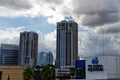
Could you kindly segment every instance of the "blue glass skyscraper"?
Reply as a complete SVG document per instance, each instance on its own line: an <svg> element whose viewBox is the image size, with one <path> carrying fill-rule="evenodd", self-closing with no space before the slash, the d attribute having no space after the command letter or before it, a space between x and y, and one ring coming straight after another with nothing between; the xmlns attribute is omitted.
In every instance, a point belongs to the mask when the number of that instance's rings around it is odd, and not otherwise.
<svg viewBox="0 0 120 80"><path fill-rule="evenodd" d="M53 56L52 52L48 52L46 56L46 64L49 65L53 65Z"/></svg>
<svg viewBox="0 0 120 80"><path fill-rule="evenodd" d="M38 53L38 56L37 65L42 66L40 67L47 65L53 65L53 56L52 52L42 52Z"/></svg>
<svg viewBox="0 0 120 80"><path fill-rule="evenodd" d="M46 54L48 53L44 52L40 52L38 55L38 65L41 66L41 67L46 65Z"/></svg>

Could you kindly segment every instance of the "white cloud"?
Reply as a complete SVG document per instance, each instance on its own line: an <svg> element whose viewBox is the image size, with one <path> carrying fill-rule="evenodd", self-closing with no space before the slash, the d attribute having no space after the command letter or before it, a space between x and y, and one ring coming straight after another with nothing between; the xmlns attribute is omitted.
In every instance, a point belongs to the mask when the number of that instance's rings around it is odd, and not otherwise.
<svg viewBox="0 0 120 80"><path fill-rule="evenodd" d="M0 38L0 45L1 43L5 43L18 44L19 42L19 37L18 39L19 35L19 33L24 30L22 29L25 27L20 27L14 28L10 27L12 28L0 28L0 35L1 33Z"/></svg>
<svg viewBox="0 0 120 80"><path fill-rule="evenodd" d="M52 51L54 54L54 58L56 55L56 30L54 30L54 31L49 33L45 35L44 40L44 42L48 51Z"/></svg>
<svg viewBox="0 0 120 80"><path fill-rule="evenodd" d="M79 55L82 57L97 55L120 55L119 51L120 52L119 48L120 46L120 38L119 40L120 36L115 34L116 35L112 35L104 34L105 35L101 34L97 34L94 32L86 31L88 32L79 32L79 43L78 41L79 45Z"/></svg>

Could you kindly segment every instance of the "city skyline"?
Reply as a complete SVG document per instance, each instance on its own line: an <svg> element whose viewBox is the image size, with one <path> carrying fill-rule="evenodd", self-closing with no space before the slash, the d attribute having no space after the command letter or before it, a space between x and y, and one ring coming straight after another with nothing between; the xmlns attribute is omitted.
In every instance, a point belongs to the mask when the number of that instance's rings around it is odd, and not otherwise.
<svg viewBox="0 0 120 80"><path fill-rule="evenodd" d="M32 1L34 0L27 1L21 0L16 2L15 0L10 1L4 0L6 1L1 0L0 3L0 12L1 10L0 17L0 35L0 43L8 43L19 44L19 36L20 32L27 31L34 31L38 33L39 35L39 52L44 51L51 51L54 53L54 57L55 57L56 49L56 23L60 21L65 19L68 20L73 20L79 24L78 41L78 48L80 57L84 57L92 55L104 55L102 54L111 55L119 55L120 53L120 49L119 51L120 45L120 18L120 1L118 0L94 0L93 2L89 0L64 0L66 1L60 0L40 0L42 1L36 0Z"/></svg>

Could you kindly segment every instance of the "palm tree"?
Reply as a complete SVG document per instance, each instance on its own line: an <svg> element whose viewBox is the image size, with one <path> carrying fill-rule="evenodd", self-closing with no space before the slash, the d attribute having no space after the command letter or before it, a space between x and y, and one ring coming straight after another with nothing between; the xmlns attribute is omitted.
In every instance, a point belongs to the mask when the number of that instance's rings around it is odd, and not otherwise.
<svg viewBox="0 0 120 80"><path fill-rule="evenodd" d="M44 80L51 80L51 78L53 75L54 71L52 66L46 65L48 66L44 66L41 73L44 78Z"/></svg>
<svg viewBox="0 0 120 80"><path fill-rule="evenodd" d="M34 70L33 72L32 68L26 68L25 70L24 68L23 77L24 75L24 80L29 80L34 79Z"/></svg>

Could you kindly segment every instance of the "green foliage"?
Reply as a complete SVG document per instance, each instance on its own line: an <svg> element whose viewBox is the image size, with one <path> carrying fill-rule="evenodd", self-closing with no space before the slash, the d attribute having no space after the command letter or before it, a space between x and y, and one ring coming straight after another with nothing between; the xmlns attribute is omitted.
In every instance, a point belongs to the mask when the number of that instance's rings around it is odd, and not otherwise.
<svg viewBox="0 0 120 80"><path fill-rule="evenodd" d="M70 70L70 75L73 76L75 75L75 68L70 68L69 72Z"/></svg>
<svg viewBox="0 0 120 80"><path fill-rule="evenodd" d="M34 78L34 70L33 72L32 68L26 68L25 70L24 68L23 77L24 75L24 80L29 80Z"/></svg>
<svg viewBox="0 0 120 80"><path fill-rule="evenodd" d="M38 69L42 68L38 65L34 68Z"/></svg>
<svg viewBox="0 0 120 80"><path fill-rule="evenodd" d="M53 75L54 74L54 70L52 66L46 65L48 66L44 66L41 72L41 73L44 78L44 80L49 80Z"/></svg>
<svg viewBox="0 0 120 80"><path fill-rule="evenodd" d="M57 76L58 79L63 80L64 80L64 76Z"/></svg>

